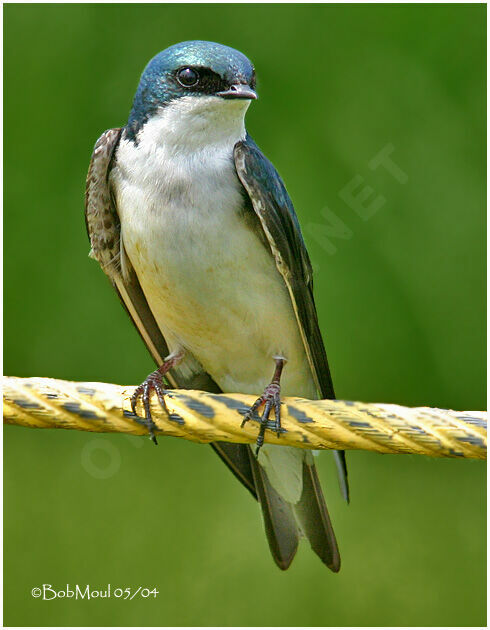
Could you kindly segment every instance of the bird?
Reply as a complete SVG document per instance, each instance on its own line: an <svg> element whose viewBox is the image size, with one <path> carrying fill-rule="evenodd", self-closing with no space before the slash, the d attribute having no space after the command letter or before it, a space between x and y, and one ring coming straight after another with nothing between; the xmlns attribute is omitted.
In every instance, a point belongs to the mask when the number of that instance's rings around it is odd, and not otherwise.
<svg viewBox="0 0 490 630"><path fill-rule="evenodd" d="M155 441L149 398L155 394L164 408L167 386L226 393L237 392L259 396L253 406L237 420L258 422L257 449L245 444L212 443L213 449L260 504L269 548L279 569L288 569L304 535L317 556L333 573L340 570L340 554L311 451L264 443L264 433L272 428L281 438L281 397L296 396L313 399L336 398L314 302L312 268L295 210L278 172L255 143L245 128L245 113L257 96L255 67L244 54L223 44L205 41L187 41L170 46L152 58L143 71L126 125L103 132L94 148L86 180L85 217L91 245L90 256L96 259L110 280L158 367L135 391L131 405L136 415L138 401L142 401L150 437ZM334 451L343 498L350 501L344 451Z"/></svg>

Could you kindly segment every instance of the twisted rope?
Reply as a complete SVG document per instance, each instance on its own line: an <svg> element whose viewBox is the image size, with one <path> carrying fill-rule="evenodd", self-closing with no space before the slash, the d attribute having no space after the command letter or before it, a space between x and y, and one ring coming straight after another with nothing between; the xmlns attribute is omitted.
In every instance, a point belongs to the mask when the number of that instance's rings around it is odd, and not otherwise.
<svg viewBox="0 0 490 630"><path fill-rule="evenodd" d="M291 397L282 399L282 432L279 439L273 431L266 431L265 443L312 449L357 449L386 453L408 453L442 457L486 459L486 412L472 411L461 412L424 407L410 408L392 404L379 404L334 400L311 400ZM138 408L139 417L131 413L129 399L135 387L110 384L72 382L46 378L27 378L3 377L4 423L34 428L60 428L99 432L116 432L137 435L147 435L142 408ZM254 396L239 394L213 394L199 391L169 390L166 395L169 417L152 396L152 412L158 435L174 436L205 443L216 441L255 443L259 425L258 416L240 429L241 418L255 400Z"/></svg>

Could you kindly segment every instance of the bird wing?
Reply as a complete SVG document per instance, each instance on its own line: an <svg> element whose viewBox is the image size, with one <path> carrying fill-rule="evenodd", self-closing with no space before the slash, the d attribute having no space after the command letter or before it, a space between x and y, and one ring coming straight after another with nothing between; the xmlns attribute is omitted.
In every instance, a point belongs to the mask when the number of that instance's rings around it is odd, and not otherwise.
<svg viewBox="0 0 490 630"><path fill-rule="evenodd" d="M319 325L313 294L313 276L311 263L292 202L280 177L273 165L263 154L248 134L246 139L237 143L234 148L235 164L238 176L247 193L253 210L259 219L260 226L270 247L272 255L288 289L305 350L319 395L323 398L334 399L335 395L326 353ZM341 490L345 500L349 500L346 463L344 451L335 451Z"/></svg>
<svg viewBox="0 0 490 630"><path fill-rule="evenodd" d="M253 209L258 217L276 263L288 289L312 372L319 394L324 398L335 398L328 362L318 322L313 296L313 279L312 268L294 208L282 180L272 164L262 153L250 137L235 145L234 152L237 173L250 199Z"/></svg>

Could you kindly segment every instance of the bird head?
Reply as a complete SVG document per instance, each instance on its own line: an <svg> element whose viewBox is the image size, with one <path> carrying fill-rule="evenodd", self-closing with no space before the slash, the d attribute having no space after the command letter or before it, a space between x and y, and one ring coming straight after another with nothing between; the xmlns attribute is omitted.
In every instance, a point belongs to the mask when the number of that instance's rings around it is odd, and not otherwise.
<svg viewBox="0 0 490 630"><path fill-rule="evenodd" d="M180 113L181 119L191 112L194 117L199 116L204 117L211 112L219 114L234 112L243 117L251 101L257 98L255 87L255 71L253 65L246 56L234 49L221 44L204 41L189 41L174 45L157 54L147 65L142 75L134 100L127 127L128 135L135 136L148 120L170 106Z"/></svg>

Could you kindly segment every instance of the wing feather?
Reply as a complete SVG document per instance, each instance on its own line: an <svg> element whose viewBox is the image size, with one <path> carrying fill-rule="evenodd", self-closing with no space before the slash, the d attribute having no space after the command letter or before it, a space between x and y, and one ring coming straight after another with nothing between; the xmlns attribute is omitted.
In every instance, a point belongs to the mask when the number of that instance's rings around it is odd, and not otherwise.
<svg viewBox="0 0 490 630"><path fill-rule="evenodd" d="M280 177L273 165L263 154L251 138L247 136L246 140L236 143L234 150L235 164L238 176L243 185L269 244L274 259L288 289L312 375L316 383L319 396L323 398L335 398L334 390L326 353L319 325L313 294L313 277L311 264L292 202ZM339 450L336 458L338 466L341 489L345 499L349 500L345 454Z"/></svg>
<svg viewBox="0 0 490 630"><path fill-rule="evenodd" d="M278 269L283 277L289 291L313 375L320 395L324 398L334 398L335 396L327 358L318 323L312 289L313 275L310 261L293 206L282 181L271 162L262 154L250 137L244 141L237 143L234 150L237 173L251 201L254 211L258 215L263 230L267 238Z"/></svg>
<svg viewBox="0 0 490 630"><path fill-rule="evenodd" d="M87 177L85 204L86 225L92 248L91 256L95 258L111 281L123 304L156 363L160 366L169 352L167 344L149 306L134 269L125 253L121 235L119 216L109 182L110 171L115 160L116 152L123 129L109 129L98 139L93 152ZM220 391L216 384L206 372L195 374L180 371L178 366L167 375L173 387L199 388L214 392Z"/></svg>

